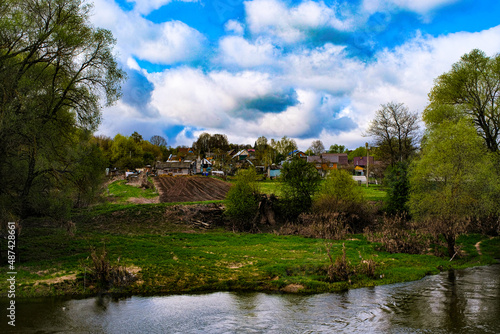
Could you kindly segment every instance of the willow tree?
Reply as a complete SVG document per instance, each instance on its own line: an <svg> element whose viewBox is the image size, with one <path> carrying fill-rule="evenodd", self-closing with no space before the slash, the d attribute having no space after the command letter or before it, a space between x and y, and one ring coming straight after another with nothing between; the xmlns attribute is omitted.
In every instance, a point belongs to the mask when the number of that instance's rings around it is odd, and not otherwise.
<svg viewBox="0 0 500 334"><path fill-rule="evenodd" d="M115 41L110 31L94 27L89 20L90 5L81 0L8 0L0 2L0 197L2 206L7 213L22 217L42 213L53 206L54 212L60 211L56 206L75 195L76 180L89 179L76 176L86 171L80 164L89 162L84 156L97 151L90 144L91 134L97 127L100 121L102 106L111 104L119 98L120 84L125 74L118 68L112 52ZM87 145L89 149L81 149Z"/></svg>
<svg viewBox="0 0 500 334"><path fill-rule="evenodd" d="M491 214L499 214L497 200L499 193L499 182L494 172L493 161L482 140L469 120L461 119L457 121L445 121L429 130L423 140L420 158L413 162L410 172L410 191L409 206L413 217L426 223L425 226L446 239L450 258L455 254L455 240L458 235L467 231L470 223Z"/></svg>
<svg viewBox="0 0 500 334"><path fill-rule="evenodd" d="M428 125L438 124L446 120L464 117L472 121L477 132L483 139L488 150L492 152L499 152L500 148L500 55L488 58L482 50L474 49L470 53L463 55L459 61L453 65L450 71L441 75L435 80L435 84L429 95L430 103L424 112L424 119Z"/></svg>

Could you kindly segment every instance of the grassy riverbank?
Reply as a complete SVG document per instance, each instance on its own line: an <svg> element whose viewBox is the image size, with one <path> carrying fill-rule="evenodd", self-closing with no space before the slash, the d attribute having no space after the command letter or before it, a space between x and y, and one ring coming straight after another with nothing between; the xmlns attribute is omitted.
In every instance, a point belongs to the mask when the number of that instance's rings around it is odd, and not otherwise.
<svg viewBox="0 0 500 334"><path fill-rule="evenodd" d="M376 265L374 278L358 272L350 276L350 281L328 282L326 272L329 262L326 250L328 245L325 240L292 236L281 236L274 234L238 234L219 229L203 231L183 222L173 221L166 213L166 209L173 204L121 205L108 205L75 214L73 221L75 225L61 225L45 219L33 219L25 222L19 241L21 259L16 264L17 297L59 295L86 295L98 293L98 287L85 277L84 264L90 264L90 248L107 250L111 264L118 264L137 274L138 280L128 287L113 287L112 292L132 294L159 294L230 290L323 292L413 280L448 269L490 264L500 256L500 238L491 239L478 235L462 236L458 241L465 253L462 258L451 261L431 255L390 254L379 250L379 244L367 242L363 235L351 235L347 240L333 242L330 247L334 259L342 254L342 244L345 244L347 257L353 267L360 267L360 262L373 260ZM1 280L0 287L4 298L7 290L6 280ZM3 265L0 274L5 278L9 269ZM476 245L479 241L482 255L478 254Z"/></svg>

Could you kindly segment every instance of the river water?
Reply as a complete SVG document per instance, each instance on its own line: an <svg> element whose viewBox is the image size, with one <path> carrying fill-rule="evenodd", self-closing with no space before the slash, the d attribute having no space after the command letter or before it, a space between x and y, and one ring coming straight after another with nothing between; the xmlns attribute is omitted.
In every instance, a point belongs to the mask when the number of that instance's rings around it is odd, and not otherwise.
<svg viewBox="0 0 500 334"><path fill-rule="evenodd" d="M420 281L357 289L344 292L313 295L297 295L225 292L195 295L180 295L153 297L136 297L113 299L109 297L72 300L45 299L38 301L17 301L15 330L8 326L4 318L0 327L2 333L173 333L354 333L500 333L500 265L495 265L447 272L425 278Z"/></svg>

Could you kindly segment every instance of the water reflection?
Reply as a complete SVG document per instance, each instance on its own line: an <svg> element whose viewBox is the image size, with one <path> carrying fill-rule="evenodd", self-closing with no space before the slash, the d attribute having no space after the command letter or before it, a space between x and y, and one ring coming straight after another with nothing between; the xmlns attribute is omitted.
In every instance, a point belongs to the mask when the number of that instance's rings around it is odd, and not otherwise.
<svg viewBox="0 0 500 334"><path fill-rule="evenodd" d="M413 333L500 333L500 265L444 273L415 282L352 290L341 293L306 296L253 293L215 293L211 294L156 297L134 297L115 300L109 297L78 300L47 300L24 302L18 301L16 332L6 326L6 320L1 323L0 332L47 333L264 333Z"/></svg>

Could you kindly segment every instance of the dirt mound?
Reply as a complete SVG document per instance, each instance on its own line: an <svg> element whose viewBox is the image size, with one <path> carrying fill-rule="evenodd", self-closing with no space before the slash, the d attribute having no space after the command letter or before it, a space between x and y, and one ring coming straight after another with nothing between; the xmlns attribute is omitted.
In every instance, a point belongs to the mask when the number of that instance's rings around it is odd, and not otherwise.
<svg viewBox="0 0 500 334"><path fill-rule="evenodd" d="M220 180L209 177L187 176L177 176L173 177L155 177L154 180L155 185L160 195L160 202L189 202L200 201L221 200L225 199L227 193L231 186L230 184Z"/></svg>

